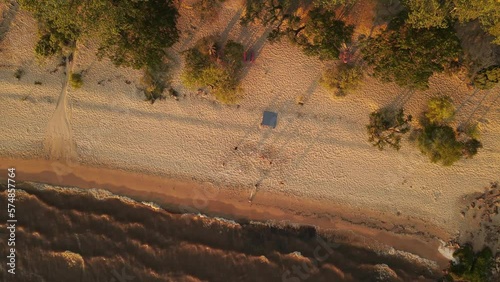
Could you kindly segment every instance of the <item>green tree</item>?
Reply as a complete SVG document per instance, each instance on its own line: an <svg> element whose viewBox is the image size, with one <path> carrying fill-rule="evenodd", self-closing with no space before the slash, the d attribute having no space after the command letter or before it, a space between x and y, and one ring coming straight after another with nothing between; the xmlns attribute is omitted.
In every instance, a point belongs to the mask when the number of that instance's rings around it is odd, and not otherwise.
<svg viewBox="0 0 500 282"><path fill-rule="evenodd" d="M166 55L165 49L171 46L178 41L179 33L176 24L178 13L171 0L160 0L138 1L129 0L125 1L110 1L108 13L109 13L109 23L102 22L99 32L101 43L99 47L98 55L100 58L107 57L117 66L125 66L137 69L163 63Z"/></svg>
<svg viewBox="0 0 500 282"><path fill-rule="evenodd" d="M449 121L454 118L455 112L455 108L451 98L447 96L441 96L443 97L438 97L430 99L428 103L428 109L425 115L429 122L438 124L441 123L445 123Z"/></svg>
<svg viewBox="0 0 500 282"><path fill-rule="evenodd" d="M479 20L485 30L493 36L495 37L493 43L500 45L500 1L494 0L453 0L454 8L452 13L458 20L462 22L466 22L474 20Z"/></svg>
<svg viewBox="0 0 500 282"><path fill-rule="evenodd" d="M339 6L344 5L353 4L357 2L357 0L314 0L314 4L317 6L322 7L328 9L334 9Z"/></svg>
<svg viewBox="0 0 500 282"><path fill-rule="evenodd" d="M382 108L382 109L375 111L370 114L370 122L367 126L367 130L369 137L369 142L380 150L382 150L387 146L391 147L397 150L401 147L400 143L402 136L410 130L410 124L412 117L411 115L405 116L403 109L395 110L387 108Z"/></svg>
<svg viewBox="0 0 500 282"><path fill-rule="evenodd" d="M431 161L435 163L439 162L446 167L461 159L464 146L462 143L457 141L455 131L450 126L444 125L428 124L430 125L425 126L418 138L418 144L421 152L429 157Z"/></svg>
<svg viewBox="0 0 500 282"><path fill-rule="evenodd" d="M403 4L408 8L409 12L406 22L416 28L431 28L436 27L441 28L445 28L449 26L448 22L449 18L449 1L431 0L404 0Z"/></svg>
<svg viewBox="0 0 500 282"><path fill-rule="evenodd" d="M362 50L364 58L368 64L374 67L374 75L384 81L393 81L402 86L417 89L427 89L429 78L435 73L441 72L450 67L453 63L458 61L462 53L461 46L459 41L452 28L444 28L416 29L404 23L405 17L403 13L400 18L393 20L385 31L379 35L366 41Z"/></svg>
<svg viewBox="0 0 500 282"><path fill-rule="evenodd" d="M319 56L320 59L329 60L337 60L340 53L340 49L343 44L350 43L354 28L352 25L347 25L342 21L337 19L335 12L320 8L316 8L309 12L305 25L296 26L292 25L286 31L292 41L301 46L307 55ZM295 18L295 22L299 22L301 21Z"/></svg>
<svg viewBox="0 0 500 282"><path fill-rule="evenodd" d="M165 57L165 48L172 46L178 39L179 35L176 25L178 14L171 0L160 0L138 1L133 0L113 1L106 0L84 1L34 0L19 0L21 7L32 12L39 25L40 39L35 48L36 52L43 56L50 56L59 52L71 53L75 47L78 39L83 36L88 36L99 38L100 42L98 54L101 58L105 56L109 58L117 65L129 66L137 69L162 62Z"/></svg>
<svg viewBox="0 0 500 282"><path fill-rule="evenodd" d="M302 47L303 51L309 55L318 56L322 59L332 60L338 58L339 50L343 44L350 42L353 33L354 27L338 19L334 11L327 9L321 5L311 10L304 13L297 13L297 9L304 4L302 0L269 0L259 1L247 0L245 6L245 11L241 19L241 23L245 25L252 22L258 21L265 26L271 26L272 30L268 37L269 41L274 42L286 37L296 44Z"/></svg>
<svg viewBox="0 0 500 282"><path fill-rule="evenodd" d="M493 88L496 84L500 82L500 66L496 65L495 65L481 70L476 74L473 80L474 86L478 88L479 89L485 90Z"/></svg>
<svg viewBox="0 0 500 282"><path fill-rule="evenodd" d="M299 2L299 0L264 0L258 1L250 0L246 0L243 15L240 20L241 25L246 25L258 21L265 26L272 25L276 24L281 25L285 19L291 16L290 15L288 10Z"/></svg>
<svg viewBox="0 0 500 282"><path fill-rule="evenodd" d="M457 20L461 22L467 22L477 20L480 22L484 30L494 36L494 43L500 44L500 13L500 1L492 0L404 0L403 3L408 9L409 16L406 22L417 28L445 28L452 25L453 20Z"/></svg>

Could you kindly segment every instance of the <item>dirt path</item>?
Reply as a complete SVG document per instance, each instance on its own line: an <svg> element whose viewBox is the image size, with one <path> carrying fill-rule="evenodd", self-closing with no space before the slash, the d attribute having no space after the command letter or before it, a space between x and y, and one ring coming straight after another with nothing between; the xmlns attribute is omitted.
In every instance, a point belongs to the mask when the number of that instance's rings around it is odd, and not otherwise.
<svg viewBox="0 0 500 282"><path fill-rule="evenodd" d="M44 145L46 156L50 159L64 161L68 162L76 158L76 145L73 139L73 137L70 119L70 112L68 108L68 93L67 89L73 67L73 60L66 58L66 74L62 89L57 104L56 109L51 119L48 124L45 135Z"/></svg>

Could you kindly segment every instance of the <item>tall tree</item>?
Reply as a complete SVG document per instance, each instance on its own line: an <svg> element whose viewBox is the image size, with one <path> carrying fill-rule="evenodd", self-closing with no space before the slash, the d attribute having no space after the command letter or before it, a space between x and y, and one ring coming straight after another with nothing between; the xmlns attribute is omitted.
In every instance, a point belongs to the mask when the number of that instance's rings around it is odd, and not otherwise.
<svg viewBox="0 0 500 282"><path fill-rule="evenodd" d="M178 40L179 34L176 25L178 14L171 0L155 0L143 1L125 0L117 1L105 0L83 1L35 0L19 0L21 7L33 13L39 24L40 39L35 51L44 56L49 56L61 51L74 48L76 41L83 36L92 36L100 39L100 43L98 55L102 57L107 56L117 65L129 66L135 68L140 68L161 62L165 55L165 48L172 46Z"/></svg>
<svg viewBox="0 0 500 282"><path fill-rule="evenodd" d="M417 89L428 89L428 79L435 73L442 72L452 64L458 61L462 52L459 40L451 28L444 28L416 29L405 23L405 18L404 15L392 21L384 32L373 38L368 39L362 51L365 60L374 67L374 75L385 81L393 81L402 86Z"/></svg>
<svg viewBox="0 0 500 282"><path fill-rule="evenodd" d="M494 0L403 0L402 2L408 9L409 16L406 22L417 28L447 28L452 20L457 20L461 22L467 22L477 20L480 22L484 30L496 38L492 41L500 46L500 1Z"/></svg>

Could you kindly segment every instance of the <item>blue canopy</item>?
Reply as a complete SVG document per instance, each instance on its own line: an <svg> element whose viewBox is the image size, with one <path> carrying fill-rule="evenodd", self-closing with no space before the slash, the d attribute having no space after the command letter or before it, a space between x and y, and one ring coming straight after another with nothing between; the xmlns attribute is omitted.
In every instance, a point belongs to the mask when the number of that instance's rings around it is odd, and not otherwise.
<svg viewBox="0 0 500 282"><path fill-rule="evenodd" d="M274 128L276 127L277 123L277 113L268 111L264 111L261 125L264 126L268 126Z"/></svg>

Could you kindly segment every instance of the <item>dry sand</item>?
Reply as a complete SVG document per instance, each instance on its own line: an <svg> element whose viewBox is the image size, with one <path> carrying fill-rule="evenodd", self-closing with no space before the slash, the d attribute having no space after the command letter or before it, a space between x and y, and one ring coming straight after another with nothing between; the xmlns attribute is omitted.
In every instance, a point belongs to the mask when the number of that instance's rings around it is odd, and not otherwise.
<svg viewBox="0 0 500 282"><path fill-rule="evenodd" d="M300 50L286 42L271 45L266 42L266 31L256 26L243 27L237 22L242 11L238 1L229 1L213 24L200 24L197 19L184 17L192 11L183 6L179 26L183 31L181 41L169 51L173 62L173 87L184 96L178 101L168 99L152 105L144 101L139 86L140 72L113 66L108 60L96 60L94 42L80 42L73 69L83 72L84 86L79 90L68 89L66 113L73 142L64 145L77 148L72 161L88 167L110 168L143 174L144 181L155 176L172 179L189 180L222 188L230 201L233 194L241 201L248 198L258 183L252 206L275 207L285 214L312 211L316 205L320 211L330 205L337 210L344 209L357 215L377 213L386 218L385 223L392 225L399 218L402 228L414 233L421 231L446 240L459 234L462 220L460 201L465 195L482 191L490 182L499 180L500 164L500 125L499 88L475 93L456 77L441 75L432 78L430 90L410 94L393 84L384 84L368 76L361 90L342 99L335 99L317 84L324 64L315 58L304 56ZM16 164L20 173L28 169L19 159L45 159L44 141L65 80L64 69L56 59L41 61L34 56L33 48L37 38L35 21L24 12L18 12L1 42L0 95L1 126L3 133L0 137L0 156L18 160L2 161L2 168ZM450 168L432 163L407 141L399 152L388 150L380 152L368 143L365 129L370 111L386 105L401 105L412 115L419 117L429 97L451 95L458 108L456 124L474 120L480 123L484 147L474 159L460 161ZM256 61L245 69L242 82L245 96L238 106L226 106L196 95L196 90L184 89L178 77L183 64L179 53L193 45L197 39L217 32L224 38L240 41L257 53ZM278 111L278 126L275 130L258 128L263 110ZM439 227L445 231L427 232L418 225L413 232L409 219ZM103 183L96 174L82 175L87 182ZM21 67L26 73L19 81L12 74ZM298 96L304 97L305 106L296 105ZM41 170L26 173L35 179ZM47 165L34 160L33 165L42 168ZM153 187L141 187L141 194L145 189L157 192ZM157 195L150 193L152 201ZM158 191L166 195L172 192Z"/></svg>

